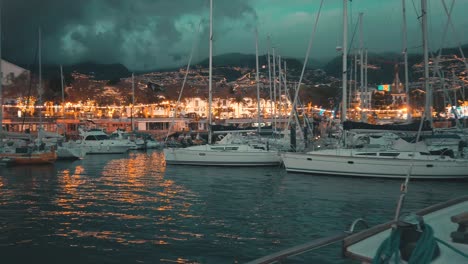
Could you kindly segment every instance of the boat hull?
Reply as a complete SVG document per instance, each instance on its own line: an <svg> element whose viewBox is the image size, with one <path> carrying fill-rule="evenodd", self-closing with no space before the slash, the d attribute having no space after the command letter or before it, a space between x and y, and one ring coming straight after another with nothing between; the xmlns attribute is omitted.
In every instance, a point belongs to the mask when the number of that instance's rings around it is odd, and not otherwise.
<svg viewBox="0 0 468 264"><path fill-rule="evenodd" d="M86 151L87 156L88 155L95 154L121 154L125 153L129 150L129 146L111 145L83 145L83 147Z"/></svg>
<svg viewBox="0 0 468 264"><path fill-rule="evenodd" d="M79 147L61 147L59 146L56 151L58 160L70 160L83 159L86 154L86 152L83 148Z"/></svg>
<svg viewBox="0 0 468 264"><path fill-rule="evenodd" d="M411 178L424 179L447 179L468 178L468 160L417 160L405 159L383 158L372 158L349 156L341 156L325 155L309 153L284 153L282 156L283 162L288 172L294 172L324 175L361 177L396 178L405 178L408 173L411 172Z"/></svg>
<svg viewBox="0 0 468 264"><path fill-rule="evenodd" d="M114 140L105 140L101 141L96 141L94 142L90 141L72 142L68 142L63 146L72 149L76 149L78 153L74 153L84 157L84 155L97 154L121 154L126 153L129 149L131 145L119 143Z"/></svg>
<svg viewBox="0 0 468 264"><path fill-rule="evenodd" d="M168 148L170 149L164 149L166 164L188 165L201 166L278 166L281 162L280 155L276 152L270 151L266 152L254 151L223 151L211 150L208 148L203 149L203 148L192 149L186 148L174 149Z"/></svg>
<svg viewBox="0 0 468 264"><path fill-rule="evenodd" d="M8 153L0 154L0 158L5 159L10 159L11 161L11 165L32 165L51 164L55 162L57 158L57 156L55 152L42 152L38 153Z"/></svg>

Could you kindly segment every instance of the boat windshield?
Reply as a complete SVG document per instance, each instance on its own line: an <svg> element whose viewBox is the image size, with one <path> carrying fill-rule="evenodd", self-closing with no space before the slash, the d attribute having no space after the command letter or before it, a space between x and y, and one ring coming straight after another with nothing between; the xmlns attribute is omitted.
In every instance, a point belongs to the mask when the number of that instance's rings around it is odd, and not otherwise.
<svg viewBox="0 0 468 264"><path fill-rule="evenodd" d="M105 135L90 135L86 137L85 140L88 141L104 140L108 140L109 138L109 136Z"/></svg>
<svg viewBox="0 0 468 264"><path fill-rule="evenodd" d="M97 135L95 136L97 140L106 140L110 139L108 135Z"/></svg>

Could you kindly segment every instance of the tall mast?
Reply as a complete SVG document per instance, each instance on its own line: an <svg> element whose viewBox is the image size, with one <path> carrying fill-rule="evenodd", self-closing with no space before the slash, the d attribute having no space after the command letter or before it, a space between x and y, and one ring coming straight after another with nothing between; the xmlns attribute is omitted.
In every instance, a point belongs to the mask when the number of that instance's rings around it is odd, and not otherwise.
<svg viewBox="0 0 468 264"><path fill-rule="evenodd" d="M212 119L211 113L212 103L212 49L213 29L213 22L212 24L213 16L213 0L210 0L210 24L209 45L209 95L208 116L208 144L212 144L212 131L211 127Z"/></svg>
<svg viewBox="0 0 468 264"><path fill-rule="evenodd" d="M0 105L1 103L0 110L0 138L2 137L3 127L3 81L2 62L2 54L1 52L2 50L1 46L2 40L1 16L2 18L1 14L2 10L1 5L1 1L0 3Z"/></svg>
<svg viewBox="0 0 468 264"><path fill-rule="evenodd" d="M295 99L291 98L288 96L289 94L287 83L287 65L286 60L283 60L283 65L284 65L283 69L284 73L283 79L284 83L284 88L286 100L284 108L284 113L287 114L288 108L288 104L287 102ZM288 99L289 97L289 100Z"/></svg>
<svg viewBox="0 0 468 264"><path fill-rule="evenodd" d="M353 89L353 72L355 71L353 67L353 61L351 58L351 63L349 76L350 84L350 92L349 90L347 101L348 99L348 105L351 105L352 101Z"/></svg>
<svg viewBox="0 0 468 264"><path fill-rule="evenodd" d="M277 101L276 90L276 61L275 48L273 48L272 51L273 63L272 61L273 67L273 93L274 99L273 97L274 104L273 102L274 109L273 107L274 121L274 128L276 132L277 123L276 112L277 107L276 106Z"/></svg>
<svg viewBox="0 0 468 264"><path fill-rule="evenodd" d="M286 80L287 76L287 65L286 60L283 61L284 67L283 66L284 76L283 78L284 84L285 95L287 99L288 97L288 93L287 78ZM285 112L287 107L285 105Z"/></svg>
<svg viewBox="0 0 468 264"><path fill-rule="evenodd" d="M281 117L282 113L282 93L282 76L281 57L282 56L278 55L278 96L277 98L279 102L279 114Z"/></svg>
<svg viewBox="0 0 468 264"><path fill-rule="evenodd" d="M268 49L267 53L268 59L268 66L269 80L269 84L270 102L270 116L273 112L273 104L272 87L272 82L271 71L270 54L270 38L268 35Z"/></svg>
<svg viewBox="0 0 468 264"><path fill-rule="evenodd" d="M422 28L423 43L424 59L424 86L426 93L425 107L425 111L426 119L432 124L432 115L431 111L432 99L431 93L429 85L429 65L428 54L427 23L427 0L421 0L421 4Z"/></svg>
<svg viewBox="0 0 468 264"><path fill-rule="evenodd" d="M370 109L368 93L368 55L368 51L369 50L365 49L364 68L365 69L364 74L365 78L364 79L364 105L366 110L368 110ZM367 120L367 114L365 117L366 117Z"/></svg>
<svg viewBox="0 0 468 264"><path fill-rule="evenodd" d="M131 131L134 131L134 126L133 113L135 102L135 87L134 83L135 83L134 77L134 73L132 73L132 99L131 116Z"/></svg>
<svg viewBox="0 0 468 264"><path fill-rule="evenodd" d="M41 29L39 26L38 33L38 53L39 73L39 81L38 85L39 101L39 105L40 109L39 112L40 124L39 128L42 129L42 105L43 107L42 100L42 92L43 94L42 85L42 69L41 52L42 54L41 47Z"/></svg>
<svg viewBox="0 0 468 264"><path fill-rule="evenodd" d="M408 67L407 36L407 32L406 11L406 7L405 0L402 0L403 18L403 46L404 64L405 84L406 100L406 104L408 120L412 120L412 113L410 103L409 84Z"/></svg>
<svg viewBox="0 0 468 264"><path fill-rule="evenodd" d="M342 52L343 50L342 59L342 95L342 111L341 118L342 122L347 120L346 116L347 110L347 102L346 98L347 92L347 1L349 0L343 0L343 43Z"/></svg>
<svg viewBox="0 0 468 264"><path fill-rule="evenodd" d="M60 69L61 85L62 102L62 116L64 116L65 112L65 108L64 91L64 82L63 69L62 65L60 65Z"/></svg>
<svg viewBox="0 0 468 264"><path fill-rule="evenodd" d="M360 59L359 57L360 73L360 95L361 121L365 123L365 114L364 110L365 106L364 99L364 60L363 56L364 51L363 44L363 12L359 13L359 41L360 45L359 49L359 53Z"/></svg>
<svg viewBox="0 0 468 264"><path fill-rule="evenodd" d="M356 50L354 50L354 83L354 91L353 88L353 83L350 83L350 93L353 92L354 92L354 96L356 96L356 98L355 98L357 101L357 90L358 92L357 85L357 76L358 66L357 62L358 60Z"/></svg>
<svg viewBox="0 0 468 264"><path fill-rule="evenodd" d="M260 124L260 97L259 70L259 66L258 47L258 31L256 28L255 34L256 46L255 44L256 50L256 79L257 97L257 111L258 133L260 134L261 127Z"/></svg>

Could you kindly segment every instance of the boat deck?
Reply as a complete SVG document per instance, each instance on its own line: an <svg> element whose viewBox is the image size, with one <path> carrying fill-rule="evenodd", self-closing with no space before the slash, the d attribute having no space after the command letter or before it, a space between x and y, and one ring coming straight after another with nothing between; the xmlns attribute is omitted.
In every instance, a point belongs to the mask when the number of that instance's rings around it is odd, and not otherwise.
<svg viewBox="0 0 468 264"><path fill-rule="evenodd" d="M424 222L433 228L435 237L440 239L457 249L466 253L468 252L468 244L456 243L452 242L451 233L458 229L458 224L452 222L451 217L455 216L468 211L468 195L460 198L443 203L435 205L420 211L416 214L423 216ZM390 236L391 227L394 222L390 222L364 231L351 236L344 240L344 252L345 256L366 263L371 263L378 249L378 245L381 245L384 240ZM431 263L468 263L468 259L450 249L444 245L438 243L440 250L440 255Z"/></svg>

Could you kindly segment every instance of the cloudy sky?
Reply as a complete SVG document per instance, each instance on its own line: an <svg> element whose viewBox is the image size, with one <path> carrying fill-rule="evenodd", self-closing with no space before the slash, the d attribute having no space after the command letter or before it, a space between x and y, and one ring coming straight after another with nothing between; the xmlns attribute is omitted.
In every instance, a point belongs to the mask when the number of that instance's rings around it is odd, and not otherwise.
<svg viewBox="0 0 468 264"><path fill-rule="evenodd" d="M14 62L23 64L35 61L39 26L42 33L42 56L45 63L69 64L85 61L93 61L101 63L122 63L132 70L147 70L184 65L188 59L193 43L197 43L194 54L195 61L206 58L208 53L209 9L209 0L2 0L2 56ZM214 55L232 52L255 53L254 30L258 27L260 53L266 53L268 35L271 39L271 43L283 56L304 58L310 35L320 6L320 0L214 0ZM353 31L360 11L364 13L364 43L370 52L402 51L401 33L402 21L401 0L353 0L349 5L350 36ZM430 45L433 50L443 46L454 46L459 42L468 44L468 18L465 14L468 9L468 1L464 0L455 3L452 14L455 35L450 27L444 42L443 34L447 18L441 0L428 0ZM338 55L335 46L341 46L342 30L342 0L325 0L318 24L317 34L313 44L311 58L322 60ZM420 14L420 0L407 0L408 44L410 52L420 52L420 26L417 18ZM448 10L453 0L445 0Z"/></svg>

